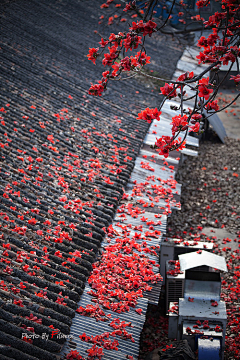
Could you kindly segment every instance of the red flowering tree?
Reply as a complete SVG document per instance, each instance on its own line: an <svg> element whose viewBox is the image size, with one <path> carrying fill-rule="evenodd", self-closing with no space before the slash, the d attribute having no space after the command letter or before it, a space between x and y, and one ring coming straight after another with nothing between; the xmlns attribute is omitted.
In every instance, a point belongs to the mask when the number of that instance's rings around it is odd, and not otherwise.
<svg viewBox="0 0 240 360"><path fill-rule="evenodd" d="M118 4L113 0L108 0L100 6L106 8L113 7L118 10L123 7L123 16L129 16L129 22L119 13L109 17L108 25L112 24L115 19L128 23L124 32L113 33L107 38L102 37L98 47L89 49L88 59L95 64L98 57L102 58L102 63L106 68L97 84L91 84L89 94L96 96L101 96L107 88L109 81L141 74L149 77L154 77L147 73L143 71L144 66L150 63L150 57L146 54L145 39L152 36L157 32L174 35L191 32L197 30L208 30L208 37L201 36L197 44L201 50L196 58L199 64L209 64L198 76L188 71L180 76L174 81L166 81L164 86L160 87L160 94L165 97L157 109L147 108L138 114L138 118L150 122L154 119L160 120L161 109L166 99L180 98L179 104L176 115L172 119L172 136L166 136L156 139L155 146L159 153L167 157L171 150L179 150L184 147L186 135L191 131L198 133L201 129L200 124L204 117L203 113L207 113L207 117L224 109L235 101L240 94L228 105L220 109L216 99L219 88L231 70L235 62L239 73L240 39L240 5L239 0L225 0L217 1L219 10L206 19L201 16L201 11L210 4L210 0L199 0L195 3L200 13L195 13L191 16L188 4L181 0L166 1L162 0L150 0L142 2L126 1ZM181 9L178 13L179 22L183 24L183 28L179 30L169 30L169 23L176 8ZM229 70L223 80L217 82L218 74L222 65L229 65ZM165 18L155 14L159 6L168 14ZM238 87L240 82L240 73L230 78ZM190 99L195 100L193 108L187 107L185 102ZM187 90L191 90L192 96L188 97ZM211 69L211 78L207 75ZM153 78L160 81L165 79Z"/></svg>

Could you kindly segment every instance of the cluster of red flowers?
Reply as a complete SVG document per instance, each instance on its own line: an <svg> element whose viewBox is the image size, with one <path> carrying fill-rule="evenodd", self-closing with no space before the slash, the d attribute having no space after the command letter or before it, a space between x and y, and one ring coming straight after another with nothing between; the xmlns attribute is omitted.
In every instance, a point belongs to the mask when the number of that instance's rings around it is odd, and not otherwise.
<svg viewBox="0 0 240 360"><path fill-rule="evenodd" d="M146 36L150 36L155 32L159 31L168 23L166 21L158 27L156 22L153 21L154 9L151 9L152 3L146 1L145 8L139 8L135 1L131 1L124 7L123 12L131 14L137 12L130 17L143 16L141 20L132 22L127 32L119 32L117 35L111 34L108 40L101 38L100 44L103 50L108 46L109 52L104 53L103 64L112 68L112 72L107 71L107 77L103 76L99 83L91 86L89 93L100 97L106 88L109 80L120 76L122 72L130 71L139 73L144 65L150 63L150 57L146 55L144 44ZM212 14L206 22L200 15L193 16L192 19L203 23L207 29L212 29L212 33L207 38L202 35L198 42L198 46L204 48L196 58L201 63L207 63L212 64L211 68L218 71L221 65L226 65L235 63L240 55L239 45L237 41L238 22L240 6L238 2L221 0L222 11ZM183 103L187 100L185 87L188 86L194 91L196 100L194 110L188 110L188 115L184 115L184 125L176 126L175 121L176 117L173 117L173 134L190 131L198 133L200 129L200 121L202 117L203 108L212 112L220 110L216 100L214 100L217 92L216 86L209 83L209 78L203 78L205 71L199 76L195 76L193 72L187 72L179 76L175 82L170 81L160 88L162 95L169 99L179 96L181 99L180 109L181 107L181 119L185 111ZM159 149L161 154L168 158L169 151L177 149L181 150L184 146L183 140L178 140L174 137L163 137L156 140L156 145ZM97 48L90 48L88 58L95 63L96 59L100 54ZM150 116L149 112L149 108L146 108L137 119L143 119L149 122L156 117ZM183 11L178 12L179 21L185 23L184 17L186 10L186 5L182 0L179 5L182 6ZM134 56L129 57L125 56L125 52L139 48L141 46L141 50ZM209 5L209 0L199 0L196 4L199 9ZM240 79L240 74L230 77L238 86ZM108 1L100 7L108 8L112 1ZM219 35L223 29L223 36ZM172 17L170 12L168 20ZM120 3L116 7L121 7ZM118 18L119 14L114 16ZM124 56L120 56L122 52Z"/></svg>
<svg viewBox="0 0 240 360"><path fill-rule="evenodd" d="M171 98L173 98L177 96L176 87L174 84L171 84L165 83L164 87L160 87L161 93L163 95L170 99Z"/></svg>
<svg viewBox="0 0 240 360"><path fill-rule="evenodd" d="M184 116L179 115L177 116L172 117L172 124L171 122L172 128L172 134L175 135L175 134L180 132L186 130L188 126L188 119L187 115L182 115Z"/></svg>
<svg viewBox="0 0 240 360"><path fill-rule="evenodd" d="M172 137L163 135L161 138L156 139L156 141L155 145L157 148L159 152L159 155L164 155L165 159L166 158L169 156L169 152L175 149L178 151L182 150L185 146L185 141L182 142L182 140L179 136L179 138L175 140L173 135Z"/></svg>
<svg viewBox="0 0 240 360"><path fill-rule="evenodd" d="M154 31L156 31L157 24L154 22L150 20L145 23L144 24L143 20L141 20L137 22L133 22L131 27L128 29L137 33L143 33L141 34L145 37L147 35L151 36Z"/></svg>
<svg viewBox="0 0 240 360"><path fill-rule="evenodd" d="M201 79L199 81L198 91L199 90L198 96L201 98L202 97L206 100L208 100L210 95L213 91L213 89L210 89L209 86L209 77Z"/></svg>
<svg viewBox="0 0 240 360"><path fill-rule="evenodd" d="M142 111L142 112L138 114L138 118L136 119L141 119L147 121L149 123L151 123L153 119L155 119L159 121L160 119L161 112L160 111L159 112L157 108L153 109L146 108L146 109Z"/></svg>
<svg viewBox="0 0 240 360"><path fill-rule="evenodd" d="M103 51L99 52L99 48L89 48L88 59L95 64L98 56L107 48L109 52L104 53L104 57L102 61L102 65L112 68L112 71L106 71L102 73L103 78L96 84L92 84L89 90L89 94L96 96L101 96L104 90L106 89L109 79L113 79L120 76L121 73L125 71L130 71L141 67L149 63L150 63L150 56L146 56L146 53L142 50L138 52L135 56L127 56L120 60L121 51L127 52L129 50L137 49L142 43L142 37L136 34L143 33L143 36L149 35L150 37L156 26L155 22L149 21L144 23L141 21L138 23L133 22L131 27L128 33L119 32L117 35L112 33L106 41L103 37L99 43Z"/></svg>

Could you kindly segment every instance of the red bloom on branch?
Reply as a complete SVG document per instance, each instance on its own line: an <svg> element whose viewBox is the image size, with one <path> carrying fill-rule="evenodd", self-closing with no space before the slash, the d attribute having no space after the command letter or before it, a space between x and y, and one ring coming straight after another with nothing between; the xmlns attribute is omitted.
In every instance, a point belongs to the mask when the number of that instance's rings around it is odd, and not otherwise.
<svg viewBox="0 0 240 360"><path fill-rule="evenodd" d="M121 60L120 65L124 71L130 71L131 69L131 62L129 58L130 57L125 57L125 58Z"/></svg>
<svg viewBox="0 0 240 360"><path fill-rule="evenodd" d="M129 32L123 42L124 44L125 49L127 52L130 48L130 50L134 49L138 49L136 48L141 44L142 44L141 40L141 36L135 35L130 35Z"/></svg>
<svg viewBox="0 0 240 360"><path fill-rule="evenodd" d="M207 110L213 110L218 111L219 109L218 102L216 99L215 101L209 102L207 105Z"/></svg>
<svg viewBox="0 0 240 360"><path fill-rule="evenodd" d="M133 22L131 27L128 29L134 31L138 33L143 33L143 36L149 35L151 38L152 33L154 32L157 25L156 23L150 20L148 22L144 23L143 24L143 20L138 21L140 22Z"/></svg>
<svg viewBox="0 0 240 360"><path fill-rule="evenodd" d="M186 115L180 116L182 115L177 115L172 118L172 122L171 125L173 125L172 128L172 134L174 135L176 132L181 131L185 131L187 129L188 121L187 122L188 116Z"/></svg>
<svg viewBox="0 0 240 360"><path fill-rule="evenodd" d="M133 10L136 6L135 2L131 2L130 0L129 4L126 4L125 9L124 7L123 11L128 11Z"/></svg>
<svg viewBox="0 0 240 360"><path fill-rule="evenodd" d="M119 53L117 44L116 46L108 47L109 51L109 53L104 54L104 60L103 58L102 63L104 66L108 65L106 66L111 66L114 60L117 59Z"/></svg>
<svg viewBox="0 0 240 360"><path fill-rule="evenodd" d="M230 80L234 80L235 84L237 85L240 81L240 74L239 74L235 76L231 76Z"/></svg>
<svg viewBox="0 0 240 360"><path fill-rule="evenodd" d="M196 132L196 133L199 132L200 127L200 123L198 122L195 123L195 124L189 127L189 131Z"/></svg>
<svg viewBox="0 0 240 360"><path fill-rule="evenodd" d="M206 36L201 36L201 37L198 41L197 45L200 47L204 47L204 48L208 46L208 42L206 38L204 37Z"/></svg>
<svg viewBox="0 0 240 360"><path fill-rule="evenodd" d="M102 85L102 81L99 81L99 84L91 84L91 86L88 92L90 95L97 96L101 96L104 90L104 86Z"/></svg>
<svg viewBox="0 0 240 360"><path fill-rule="evenodd" d="M109 42L108 40L104 40L102 37L101 40L99 43L101 47L105 47Z"/></svg>
<svg viewBox="0 0 240 360"><path fill-rule="evenodd" d="M176 149L177 151L182 150L185 146L185 140L182 144L180 137L178 140L174 140L174 137L166 136L163 135L161 138L157 139L156 140L155 145L158 149L159 151L159 155L163 155L166 159L169 155L169 151Z"/></svg>
<svg viewBox="0 0 240 360"><path fill-rule="evenodd" d="M150 56L146 56L146 54L143 50L142 52L139 51L135 57L135 59L139 62L140 66L141 64L142 66L150 63Z"/></svg>
<svg viewBox="0 0 240 360"><path fill-rule="evenodd" d="M228 52L223 56L219 59L223 62L223 65L228 65L228 63L230 60L233 64L236 60L236 58L234 54L230 51Z"/></svg>
<svg viewBox="0 0 240 360"><path fill-rule="evenodd" d="M138 118L136 119L142 119L148 122L149 123L151 123L152 120L155 119L159 121L160 119L161 111L157 111L159 110L157 108L153 109L147 108L140 113L138 113Z"/></svg>
<svg viewBox="0 0 240 360"><path fill-rule="evenodd" d="M196 56L197 59L199 59L198 64L202 63L200 62L205 62L206 58L207 58L205 54L201 52L200 51L199 55Z"/></svg>
<svg viewBox="0 0 240 360"><path fill-rule="evenodd" d="M199 0L196 2L196 7L197 5L198 9L206 6L210 3L210 0Z"/></svg>
<svg viewBox="0 0 240 360"><path fill-rule="evenodd" d="M169 99L177 96L176 89L174 85L175 84L170 84L170 85L167 83L165 83L164 87L160 87L161 93L162 94L165 96L167 96Z"/></svg>
<svg viewBox="0 0 240 360"><path fill-rule="evenodd" d="M199 92L198 96L201 97L202 97L206 100L208 100L210 95L213 91L213 89L210 89L208 88L209 84L209 77L201 79L199 81L199 86L198 88Z"/></svg>
<svg viewBox="0 0 240 360"><path fill-rule="evenodd" d="M186 72L178 77L177 81L182 81L180 82L191 79L194 77L194 73L193 71L191 72L187 72L189 71Z"/></svg>
<svg viewBox="0 0 240 360"><path fill-rule="evenodd" d="M99 48L89 48L89 54L87 55L88 59L89 60L93 62L95 65L96 61L96 57L97 58L99 54L98 52Z"/></svg>

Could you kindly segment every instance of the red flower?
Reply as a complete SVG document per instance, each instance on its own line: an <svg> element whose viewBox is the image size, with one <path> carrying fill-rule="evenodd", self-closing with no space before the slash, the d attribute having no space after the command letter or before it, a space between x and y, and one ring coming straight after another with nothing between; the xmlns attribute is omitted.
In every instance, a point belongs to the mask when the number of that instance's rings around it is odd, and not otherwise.
<svg viewBox="0 0 240 360"><path fill-rule="evenodd" d="M146 56L146 54L143 50L142 52L138 52L133 59L133 57L131 57L132 63L133 65L137 66L137 63L138 62L139 64L143 66L143 65L151 63L150 62L150 56ZM137 61L137 62L135 64L135 61Z"/></svg>
<svg viewBox="0 0 240 360"><path fill-rule="evenodd" d="M138 21L140 22L133 22L131 27L128 29L131 30L136 31L138 33L143 33L143 36L149 35L151 38L152 33L154 32L157 25L156 23L150 20L146 23L143 23L143 20Z"/></svg>
<svg viewBox="0 0 240 360"><path fill-rule="evenodd" d="M77 350L72 350L66 355L66 359L69 360L80 360L84 359L79 353Z"/></svg>
<svg viewBox="0 0 240 360"><path fill-rule="evenodd" d="M89 48L89 54L87 55L88 59L89 60L93 62L95 65L96 61L96 57L97 58L99 54L98 52L99 48Z"/></svg>
<svg viewBox="0 0 240 360"><path fill-rule="evenodd" d="M198 90L199 90L198 96L200 97L204 97L205 100L208 100L210 95L213 91L213 89L209 89L208 87L209 83L209 76L208 78L204 78L199 80L199 86Z"/></svg>
<svg viewBox="0 0 240 360"><path fill-rule="evenodd" d="M162 94L165 96L167 96L169 99L177 96L176 89L174 85L175 84L170 84L170 85L167 83L165 83L164 87L160 87L161 93Z"/></svg>
<svg viewBox="0 0 240 360"><path fill-rule="evenodd" d="M23 307L24 307L23 302L22 304L22 300L16 300L16 299L12 302L18 306Z"/></svg>
<svg viewBox="0 0 240 360"><path fill-rule="evenodd" d="M190 126L189 128L189 132L190 131L198 133L200 128L200 124L201 123L197 122L195 124Z"/></svg>
<svg viewBox="0 0 240 360"><path fill-rule="evenodd" d="M48 135L47 138L50 142L54 144L55 143L53 135L51 134L52 135Z"/></svg>
<svg viewBox="0 0 240 360"><path fill-rule="evenodd" d="M239 74L235 76L231 76L230 80L234 80L235 84L237 85L240 81L240 74Z"/></svg>
<svg viewBox="0 0 240 360"><path fill-rule="evenodd" d="M24 265L23 268L23 269L26 273L28 271L29 265Z"/></svg>
<svg viewBox="0 0 240 360"><path fill-rule="evenodd" d="M130 48L130 50L135 49L137 49L138 45L142 43L141 40L141 36L134 35L130 35L129 32L126 37L123 42L124 42L124 46L127 52Z"/></svg>
<svg viewBox="0 0 240 360"><path fill-rule="evenodd" d="M101 47L105 47L109 42L108 40L105 41L102 37L101 40L99 43Z"/></svg>
<svg viewBox="0 0 240 360"><path fill-rule="evenodd" d="M194 77L194 72L187 72L183 74L178 77L177 81L182 81L180 82L191 79Z"/></svg>
<svg viewBox="0 0 240 360"><path fill-rule="evenodd" d="M148 122L149 123L151 123L152 120L155 119L159 121L160 119L161 112L160 111L159 112L157 108L153 109L146 108L145 110L144 110L140 113L138 113L138 118L136 119L142 119Z"/></svg>
<svg viewBox="0 0 240 360"><path fill-rule="evenodd" d="M196 2L196 7L197 5L198 9L208 5L210 2L210 0L199 0Z"/></svg>
<svg viewBox="0 0 240 360"><path fill-rule="evenodd" d="M89 357L95 357L97 356L100 360L104 354L102 348L100 347L95 346L97 345L93 345L92 348L88 349L87 352Z"/></svg>
<svg viewBox="0 0 240 360"><path fill-rule="evenodd" d="M90 95L97 96L101 96L104 90L104 86L102 85L102 81L99 81L99 84L91 84L91 86L88 92Z"/></svg>
<svg viewBox="0 0 240 360"><path fill-rule="evenodd" d="M59 296L55 302L61 305L65 306L68 304L64 302L64 298L61 298Z"/></svg>
<svg viewBox="0 0 240 360"><path fill-rule="evenodd" d="M32 218L28 220L28 223L32 225L35 225L37 222L38 221L34 218Z"/></svg>
<svg viewBox="0 0 240 360"><path fill-rule="evenodd" d="M32 344L33 342L33 340L29 338L25 337L23 337L22 340L28 343Z"/></svg>
<svg viewBox="0 0 240 360"><path fill-rule="evenodd" d="M91 338L88 336L87 336L85 332L81 335L79 335L79 337L82 341L87 342L89 342Z"/></svg>
<svg viewBox="0 0 240 360"><path fill-rule="evenodd" d="M21 281L19 285L19 286L21 289L25 289L26 287Z"/></svg>
<svg viewBox="0 0 240 360"><path fill-rule="evenodd" d="M180 131L183 131L187 129L188 122L187 121L188 118L187 115L182 115L184 116L179 115L178 116L174 116L172 119L172 121L171 125L173 125L172 128L172 132L173 136L176 132Z"/></svg>
<svg viewBox="0 0 240 360"><path fill-rule="evenodd" d="M38 318L31 313L28 318L28 316L24 317L28 320L30 320L40 324L42 324L42 319L40 318Z"/></svg>
<svg viewBox="0 0 240 360"><path fill-rule="evenodd" d="M207 110L213 110L218 111L219 109L218 102L216 99L215 101L209 102L207 105Z"/></svg>
<svg viewBox="0 0 240 360"><path fill-rule="evenodd" d="M198 41L197 45L200 47L204 47L204 48L208 46L208 43L206 38L204 37L206 36L201 36L201 37Z"/></svg>

